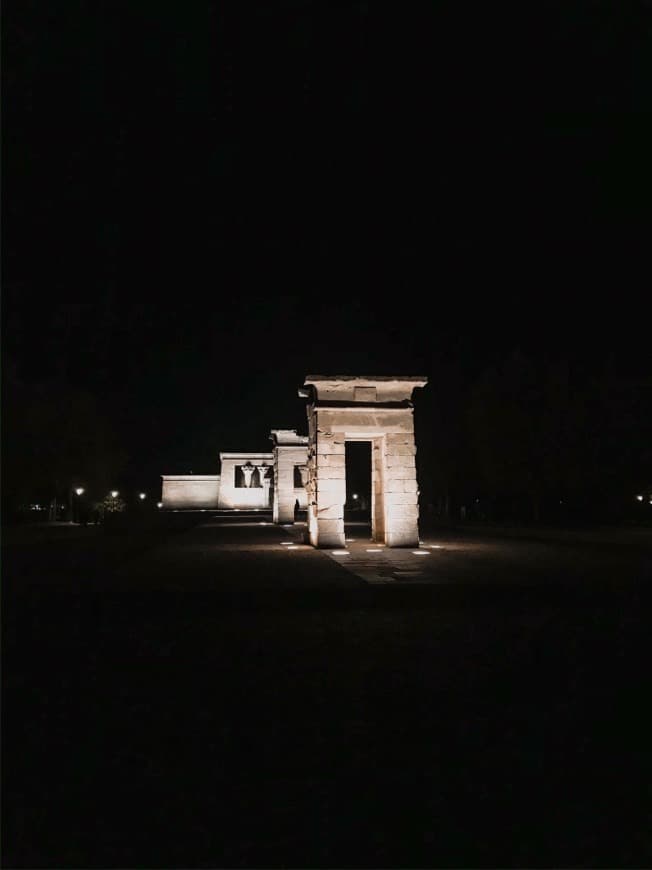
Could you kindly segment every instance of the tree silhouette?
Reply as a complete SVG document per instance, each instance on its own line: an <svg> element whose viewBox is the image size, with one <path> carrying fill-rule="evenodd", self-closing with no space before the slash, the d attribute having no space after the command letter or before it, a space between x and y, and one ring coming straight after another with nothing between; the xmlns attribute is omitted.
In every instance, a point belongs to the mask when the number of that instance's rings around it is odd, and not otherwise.
<svg viewBox="0 0 652 870"><path fill-rule="evenodd" d="M535 360L516 350L506 361L483 372L471 391L467 420L481 483L490 492L499 514L538 521L546 517L566 517L569 511L585 518L615 519L624 515L637 487L652 476L652 384L649 380L614 373L608 366L598 374L587 374L566 360Z"/></svg>
<svg viewBox="0 0 652 870"><path fill-rule="evenodd" d="M4 397L4 451L9 461L4 464L3 508L11 514L21 504L32 501L47 503L54 499L68 503L72 486L83 485L91 498L94 491L102 492L115 482L125 461L125 453L118 447L111 429L108 412L88 393L72 386L60 378L52 378L33 385L22 381L10 370L5 376Z"/></svg>

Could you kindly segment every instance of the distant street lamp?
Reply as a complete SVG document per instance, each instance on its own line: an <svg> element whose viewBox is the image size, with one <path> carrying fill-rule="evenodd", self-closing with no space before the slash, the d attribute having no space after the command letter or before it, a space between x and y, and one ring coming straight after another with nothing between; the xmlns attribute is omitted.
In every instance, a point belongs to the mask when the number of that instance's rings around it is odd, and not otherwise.
<svg viewBox="0 0 652 870"><path fill-rule="evenodd" d="M138 494L140 495L139 496L140 500L144 500L146 497L146 493L142 492Z"/></svg>
<svg viewBox="0 0 652 870"><path fill-rule="evenodd" d="M117 498L119 494L119 492L115 490L112 490L110 494L113 499Z"/></svg>
<svg viewBox="0 0 652 870"><path fill-rule="evenodd" d="M85 492L84 488L79 486L75 488L71 488L70 495L70 522L72 523L79 522L79 498ZM75 494L78 498L77 499L73 498Z"/></svg>
<svg viewBox="0 0 652 870"><path fill-rule="evenodd" d="M353 493L352 497L355 501L356 500L358 499L358 495L357 493Z"/></svg>
<svg viewBox="0 0 652 870"><path fill-rule="evenodd" d="M163 502L157 502L157 508L159 508L159 509L163 507Z"/></svg>

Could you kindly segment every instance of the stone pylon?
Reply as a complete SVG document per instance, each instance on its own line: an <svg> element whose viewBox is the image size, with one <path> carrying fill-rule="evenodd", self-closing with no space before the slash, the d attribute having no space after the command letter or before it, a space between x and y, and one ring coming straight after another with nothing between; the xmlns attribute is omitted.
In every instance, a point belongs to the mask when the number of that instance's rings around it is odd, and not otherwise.
<svg viewBox="0 0 652 870"><path fill-rule="evenodd" d="M309 375L299 395L309 399L307 410L309 435L307 499L309 540L315 547L341 547L345 545L344 506L346 499L346 474L345 445L347 441L370 441L372 446L372 535L374 540L390 547L418 547L418 493L412 395L414 389L427 385L427 378L419 376L333 376Z"/></svg>
<svg viewBox="0 0 652 870"><path fill-rule="evenodd" d="M295 429L272 429L269 438L273 441L274 467L273 521L277 523L293 523L295 506L298 499L300 508L305 508L307 499L305 487L295 477L295 466L300 470L306 463L308 448L308 437L298 435Z"/></svg>

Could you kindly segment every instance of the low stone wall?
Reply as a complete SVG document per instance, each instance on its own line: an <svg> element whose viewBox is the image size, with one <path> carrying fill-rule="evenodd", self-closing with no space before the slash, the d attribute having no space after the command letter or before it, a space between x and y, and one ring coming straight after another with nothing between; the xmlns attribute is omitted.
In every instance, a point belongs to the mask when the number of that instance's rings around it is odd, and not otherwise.
<svg viewBox="0 0 652 870"><path fill-rule="evenodd" d="M220 452L221 475L220 496L219 506L222 509L267 509L271 507L270 496L270 487L273 481L273 465L274 457L272 452L256 452L246 453ZM237 470L247 466L252 470L250 477L251 483L256 485L244 486ZM261 486L261 469L264 473Z"/></svg>
<svg viewBox="0 0 652 870"><path fill-rule="evenodd" d="M217 508L219 505L220 475L163 475L162 480L162 498L163 508L174 509L188 509Z"/></svg>
<svg viewBox="0 0 652 870"><path fill-rule="evenodd" d="M226 487L222 494L219 504L220 509L267 509L270 507L269 500L269 489L260 487L252 488L235 488L231 487L227 491Z"/></svg>

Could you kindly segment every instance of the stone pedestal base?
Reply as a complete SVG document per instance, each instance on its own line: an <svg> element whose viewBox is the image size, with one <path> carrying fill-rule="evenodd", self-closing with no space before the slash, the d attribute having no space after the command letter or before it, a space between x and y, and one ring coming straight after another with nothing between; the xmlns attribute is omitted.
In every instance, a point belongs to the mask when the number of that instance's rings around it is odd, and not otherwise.
<svg viewBox="0 0 652 870"><path fill-rule="evenodd" d="M309 529L310 543L315 547L328 549L345 547L345 538L344 523L343 519L315 519L310 525Z"/></svg>

